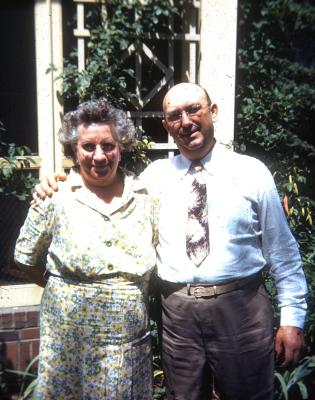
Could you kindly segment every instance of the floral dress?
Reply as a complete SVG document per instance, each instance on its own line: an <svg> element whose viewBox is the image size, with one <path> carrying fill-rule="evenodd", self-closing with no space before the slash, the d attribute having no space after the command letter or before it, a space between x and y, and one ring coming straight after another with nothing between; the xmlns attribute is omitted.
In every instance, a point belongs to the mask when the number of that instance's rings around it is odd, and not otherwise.
<svg viewBox="0 0 315 400"><path fill-rule="evenodd" d="M96 400L101 399L114 400L152 400L152 369L148 315L148 284L150 273L155 265L156 218L157 206L131 175L126 174L123 198L115 198L111 204L104 203L85 188L79 175L72 174L52 198L30 208L16 245L15 259L26 267L45 265L49 278L42 297L40 323L41 337L37 392L37 399L70 400Z"/></svg>

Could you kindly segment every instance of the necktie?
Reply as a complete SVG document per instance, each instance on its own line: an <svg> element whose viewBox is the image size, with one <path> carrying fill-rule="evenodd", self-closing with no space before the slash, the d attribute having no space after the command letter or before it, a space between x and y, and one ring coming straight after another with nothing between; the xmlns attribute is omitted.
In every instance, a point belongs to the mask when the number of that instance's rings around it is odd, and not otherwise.
<svg viewBox="0 0 315 400"><path fill-rule="evenodd" d="M206 185L202 176L202 171L203 167L200 161L191 163L191 168L194 177L191 188L188 206L188 217L186 237L186 251L188 256L194 263L198 267L210 252L209 235L208 214Z"/></svg>

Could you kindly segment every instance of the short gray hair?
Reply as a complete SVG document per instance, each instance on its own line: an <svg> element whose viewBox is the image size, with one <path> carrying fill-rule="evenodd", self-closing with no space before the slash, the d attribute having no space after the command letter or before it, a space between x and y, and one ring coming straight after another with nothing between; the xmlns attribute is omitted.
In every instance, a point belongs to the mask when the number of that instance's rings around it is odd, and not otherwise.
<svg viewBox="0 0 315 400"><path fill-rule="evenodd" d="M134 125L132 121L125 112L112 106L104 97L99 99L85 102L80 104L76 110L66 113L63 119L62 126L58 133L58 139L63 146L65 155L75 160L75 155L71 145L77 143L79 138L78 128L79 124L88 125L95 123L105 123L113 126L116 135L122 151L131 151L136 143L136 133Z"/></svg>

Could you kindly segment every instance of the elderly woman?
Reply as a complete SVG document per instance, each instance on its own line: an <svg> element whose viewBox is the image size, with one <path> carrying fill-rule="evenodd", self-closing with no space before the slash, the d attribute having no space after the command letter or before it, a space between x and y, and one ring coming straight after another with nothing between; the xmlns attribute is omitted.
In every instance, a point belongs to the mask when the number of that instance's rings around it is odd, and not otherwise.
<svg viewBox="0 0 315 400"><path fill-rule="evenodd" d="M35 282L45 287L41 305L40 329L41 335L37 398L60 400L70 399L145 400L152 399L152 373L150 347L150 337L147 308L147 297L149 275L155 265L155 205L134 177L119 166L122 151L129 151L135 142L135 128L124 112L116 109L104 99L81 104L76 111L66 114L59 138L67 154L73 157L78 171L72 174L66 183L61 184L57 195L31 207L16 244L15 260Z"/></svg>

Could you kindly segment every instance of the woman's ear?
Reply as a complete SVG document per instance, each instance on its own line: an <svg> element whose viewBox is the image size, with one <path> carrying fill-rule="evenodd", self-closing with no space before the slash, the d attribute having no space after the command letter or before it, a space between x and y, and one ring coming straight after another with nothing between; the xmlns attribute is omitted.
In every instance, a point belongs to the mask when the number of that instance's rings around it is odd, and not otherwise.
<svg viewBox="0 0 315 400"><path fill-rule="evenodd" d="M78 165L77 149L77 143L74 143L70 144L72 152L73 152L73 155L71 157L75 165Z"/></svg>

